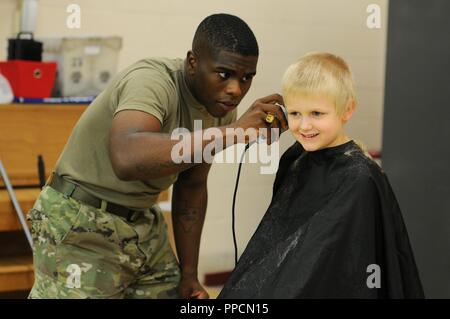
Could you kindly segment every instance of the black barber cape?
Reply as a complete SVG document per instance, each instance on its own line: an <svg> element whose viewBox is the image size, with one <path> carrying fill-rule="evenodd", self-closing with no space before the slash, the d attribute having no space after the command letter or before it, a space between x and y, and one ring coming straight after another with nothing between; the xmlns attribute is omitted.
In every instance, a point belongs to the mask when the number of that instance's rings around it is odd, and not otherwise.
<svg viewBox="0 0 450 319"><path fill-rule="evenodd" d="M424 298L423 291L407 233L397 201L386 176L375 162L367 157L354 142L350 141L342 145L313 152L306 152L299 143L295 143L282 156L274 185L271 204L247 246L231 276L220 293L219 298Z"/></svg>

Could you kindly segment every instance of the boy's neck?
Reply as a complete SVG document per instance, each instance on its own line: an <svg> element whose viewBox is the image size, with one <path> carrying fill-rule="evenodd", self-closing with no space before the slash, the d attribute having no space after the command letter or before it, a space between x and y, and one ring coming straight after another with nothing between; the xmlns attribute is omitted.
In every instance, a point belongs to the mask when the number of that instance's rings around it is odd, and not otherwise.
<svg viewBox="0 0 450 319"><path fill-rule="evenodd" d="M351 139L345 134L341 136L336 142L331 145L324 148L323 149L331 148L339 146L344 144L350 141Z"/></svg>

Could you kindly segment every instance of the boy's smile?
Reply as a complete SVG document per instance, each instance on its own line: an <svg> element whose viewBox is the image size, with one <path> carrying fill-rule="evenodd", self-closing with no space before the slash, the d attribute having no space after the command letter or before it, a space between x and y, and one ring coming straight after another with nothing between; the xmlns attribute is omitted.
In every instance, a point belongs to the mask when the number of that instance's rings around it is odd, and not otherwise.
<svg viewBox="0 0 450 319"><path fill-rule="evenodd" d="M301 132L302 137L306 139L311 139L318 136L319 134L320 133L308 134L302 134Z"/></svg>
<svg viewBox="0 0 450 319"><path fill-rule="evenodd" d="M285 97L288 114L289 129L298 142L302 144L303 148L307 151L315 151L343 144L349 140L344 131L344 124L350 117L353 110L348 110L341 115L338 114L335 106L331 99L325 95L307 95L300 93L292 93Z"/></svg>

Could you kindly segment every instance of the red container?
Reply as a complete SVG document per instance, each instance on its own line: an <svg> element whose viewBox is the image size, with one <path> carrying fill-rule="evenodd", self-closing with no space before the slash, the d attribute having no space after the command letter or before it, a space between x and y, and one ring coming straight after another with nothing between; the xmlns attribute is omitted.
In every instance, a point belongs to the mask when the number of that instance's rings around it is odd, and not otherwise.
<svg viewBox="0 0 450 319"><path fill-rule="evenodd" d="M50 97L52 89L54 84L57 66L55 62L39 62L20 60L12 60L5 62L0 62L0 71L8 80L12 88L15 97L34 98L45 98Z"/></svg>

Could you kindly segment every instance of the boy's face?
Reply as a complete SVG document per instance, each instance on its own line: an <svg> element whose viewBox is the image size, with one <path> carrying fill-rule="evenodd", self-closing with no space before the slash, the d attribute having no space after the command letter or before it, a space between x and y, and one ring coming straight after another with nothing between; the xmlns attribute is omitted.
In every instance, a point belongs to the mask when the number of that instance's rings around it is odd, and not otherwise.
<svg viewBox="0 0 450 319"><path fill-rule="evenodd" d="M351 104L342 115L338 114L335 106L331 99L324 95L313 95L309 96L301 93L292 93L284 98L287 107L289 128L293 135L306 151L315 151L343 144L349 140L346 136L344 130L344 124L350 118L354 108Z"/></svg>

